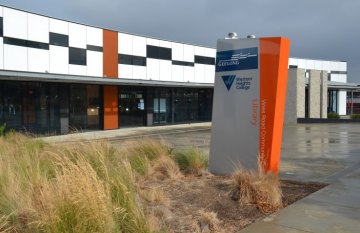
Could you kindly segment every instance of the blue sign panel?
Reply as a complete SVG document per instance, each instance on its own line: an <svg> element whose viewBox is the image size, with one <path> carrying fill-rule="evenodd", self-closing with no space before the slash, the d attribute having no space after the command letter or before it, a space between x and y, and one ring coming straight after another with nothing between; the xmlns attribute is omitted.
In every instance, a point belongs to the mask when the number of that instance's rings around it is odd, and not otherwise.
<svg viewBox="0 0 360 233"><path fill-rule="evenodd" d="M217 52L216 59L216 72L232 71L239 70L246 70L257 69L258 67L258 47L251 47L253 48L248 48L242 49Z"/></svg>

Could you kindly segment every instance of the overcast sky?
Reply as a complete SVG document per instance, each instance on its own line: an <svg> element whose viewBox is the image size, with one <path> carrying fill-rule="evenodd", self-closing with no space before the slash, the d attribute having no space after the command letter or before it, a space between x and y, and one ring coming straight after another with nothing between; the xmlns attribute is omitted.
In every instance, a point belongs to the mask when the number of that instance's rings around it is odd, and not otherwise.
<svg viewBox="0 0 360 233"><path fill-rule="evenodd" d="M240 37L252 34L258 36L285 36L291 39L291 56L305 58L348 61L348 82L360 82L360 13L360 0L354 0L205 0L57 0L0 0L1 4L45 15L110 29L165 39L215 47L217 38L223 38L229 31L236 31Z"/></svg>

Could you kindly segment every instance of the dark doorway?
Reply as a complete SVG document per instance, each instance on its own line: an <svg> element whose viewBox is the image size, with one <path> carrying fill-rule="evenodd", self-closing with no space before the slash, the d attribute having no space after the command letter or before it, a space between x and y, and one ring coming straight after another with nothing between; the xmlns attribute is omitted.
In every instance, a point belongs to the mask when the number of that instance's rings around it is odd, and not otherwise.
<svg viewBox="0 0 360 233"><path fill-rule="evenodd" d="M119 127L140 126L145 126L145 91L143 88L131 87L127 87L123 86L119 88Z"/></svg>

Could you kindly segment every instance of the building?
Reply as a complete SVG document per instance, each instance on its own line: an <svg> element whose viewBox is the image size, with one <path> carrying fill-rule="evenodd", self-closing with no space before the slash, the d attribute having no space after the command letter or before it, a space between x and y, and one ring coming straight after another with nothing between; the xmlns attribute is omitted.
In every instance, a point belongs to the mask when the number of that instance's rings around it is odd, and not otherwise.
<svg viewBox="0 0 360 233"><path fill-rule="evenodd" d="M139 36L60 20L2 6L0 10L0 122L6 122L8 128L25 129L34 132L61 134L67 133L71 130L115 129L121 127L197 122L211 120L215 54L215 49L199 46Z"/></svg>
<svg viewBox="0 0 360 233"><path fill-rule="evenodd" d="M124 33L57 19L3 6L0 6L0 124L6 122L8 128L31 131L35 133L64 134L74 130L116 129L126 127L211 121L216 49L212 48ZM326 117L326 111L346 112L346 95L338 88L331 93L331 82L346 82L346 63L297 59L290 59L289 90L297 92L295 102L296 110L290 110L288 115L296 118L309 117ZM320 100L304 97L318 94L319 87L323 94ZM321 74L321 83L318 78L319 72L310 70L325 70ZM324 107L328 95L330 107ZM318 110L314 110L312 106L317 106ZM327 92L325 82L329 90Z"/></svg>
<svg viewBox="0 0 360 233"><path fill-rule="evenodd" d="M295 58L289 58L289 67L287 91L287 101L285 115L285 123L296 123L298 118L307 118L326 119L329 112L334 112L340 115L347 115L347 91L354 86L347 83L347 61L331 61L307 59Z"/></svg>

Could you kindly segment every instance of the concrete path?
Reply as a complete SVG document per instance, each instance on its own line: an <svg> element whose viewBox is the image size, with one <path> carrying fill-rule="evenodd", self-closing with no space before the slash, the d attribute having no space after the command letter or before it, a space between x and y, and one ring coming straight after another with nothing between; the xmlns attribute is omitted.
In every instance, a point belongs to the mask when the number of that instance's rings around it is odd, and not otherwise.
<svg viewBox="0 0 360 233"><path fill-rule="evenodd" d="M322 182L331 184L325 188L251 225L239 232L244 233L270 232L279 233L285 232L294 233L308 232L313 233L341 233L360 232L360 124L299 124L292 126L286 126L284 130L281 157L280 178L285 179ZM208 152L210 140L210 123L133 128L114 130L90 132L50 137L44 139L50 142L72 142L82 140L91 140L105 138L115 145L120 146L124 140L146 137L162 138L173 144L175 148L192 145L198 146Z"/></svg>
<svg viewBox="0 0 360 233"><path fill-rule="evenodd" d="M360 232L360 124L316 124L312 125L305 125L289 126L285 127L283 141L282 154L281 177L283 178L306 181L316 181L329 183L330 185L323 189L291 205L264 219L259 221L240 231L242 233L268 232L285 233L301 233L305 232L318 233L355 233Z"/></svg>

